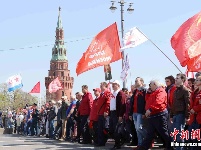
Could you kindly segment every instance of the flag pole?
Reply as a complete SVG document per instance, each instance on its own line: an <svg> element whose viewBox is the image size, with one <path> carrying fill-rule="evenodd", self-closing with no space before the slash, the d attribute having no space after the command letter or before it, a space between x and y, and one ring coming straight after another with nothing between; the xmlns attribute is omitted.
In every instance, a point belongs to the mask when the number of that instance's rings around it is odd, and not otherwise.
<svg viewBox="0 0 201 150"><path fill-rule="evenodd" d="M139 31L140 32L154 45L168 60L182 73L182 72L174 62L161 50L155 43L144 34L141 30L136 27Z"/></svg>

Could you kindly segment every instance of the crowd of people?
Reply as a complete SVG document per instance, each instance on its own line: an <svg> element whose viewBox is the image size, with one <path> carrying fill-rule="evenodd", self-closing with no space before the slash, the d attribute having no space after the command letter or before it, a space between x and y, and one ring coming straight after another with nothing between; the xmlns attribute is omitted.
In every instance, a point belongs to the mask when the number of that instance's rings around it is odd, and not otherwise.
<svg viewBox="0 0 201 150"><path fill-rule="evenodd" d="M57 139L63 141L77 142L81 144L94 144L95 147L101 147L105 145L109 139L114 139L115 143L113 149L121 149L122 145L128 143L129 146L137 146L134 150L148 150L154 146L154 141L158 136L163 143L165 148L169 150L172 149L181 150L185 148L184 143L198 143L200 139L201 109L201 74L199 71L195 76L196 79L192 78L188 79L185 74L180 73L176 75L176 78L171 75L166 77L165 80L166 85L162 85L158 80L151 80L147 90L142 77L138 77L135 80L135 84L131 86L130 92L127 88L121 88L118 79L111 83L112 87L112 91L109 87L109 84L105 82L101 82L100 87L92 89L95 99L88 89L87 85L82 85L82 92L78 92L70 97L64 96L58 102L52 101L47 102L39 111L35 103L31 106L26 105L26 107L17 111L17 112L14 118L11 112L7 114L9 119L7 127L14 127L18 134L34 136L45 136L51 139ZM191 149L201 149L197 146L187 147Z"/></svg>

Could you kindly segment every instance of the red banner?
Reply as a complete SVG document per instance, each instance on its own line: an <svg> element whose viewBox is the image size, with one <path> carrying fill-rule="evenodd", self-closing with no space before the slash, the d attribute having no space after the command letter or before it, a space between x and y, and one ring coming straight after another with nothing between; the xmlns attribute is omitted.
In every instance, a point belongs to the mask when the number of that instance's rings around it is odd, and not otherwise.
<svg viewBox="0 0 201 150"><path fill-rule="evenodd" d="M40 82L38 82L29 93L40 93Z"/></svg>
<svg viewBox="0 0 201 150"><path fill-rule="evenodd" d="M49 93L53 93L61 89L63 89L61 84L58 78L58 77L52 81L49 85Z"/></svg>
<svg viewBox="0 0 201 150"><path fill-rule="evenodd" d="M120 49L120 45L117 27L116 23L113 24L103 30L98 34L96 36L92 41L86 52L84 53L82 57L79 61L77 65L76 71L77 75L97 67L106 65L116 61L122 58L121 56Z"/></svg>
<svg viewBox="0 0 201 150"><path fill-rule="evenodd" d="M180 27L172 37L171 40L171 45L174 50L175 50L175 54L180 62L181 66L186 66L189 60L201 54L201 50L200 52L201 46L201 12L199 12L199 13L190 18L180 26Z"/></svg>

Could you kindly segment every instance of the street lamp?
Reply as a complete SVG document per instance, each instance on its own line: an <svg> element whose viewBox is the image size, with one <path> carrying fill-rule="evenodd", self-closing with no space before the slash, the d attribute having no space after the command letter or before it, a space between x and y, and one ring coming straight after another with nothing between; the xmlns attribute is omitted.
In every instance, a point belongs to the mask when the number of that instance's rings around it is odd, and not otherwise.
<svg viewBox="0 0 201 150"><path fill-rule="evenodd" d="M121 14L121 27L122 41L122 46L124 43L123 44L124 30L124 16L123 18L124 10L124 4L127 3L123 0L121 0L117 3L120 3L121 10L120 8ZM127 10L130 15L134 10L132 7L133 5L133 3L129 3L129 6ZM114 6L115 1L111 1L112 5L109 9L113 12L118 8ZM122 67L123 69L124 61L124 51L122 51ZM123 88L127 87L126 86L126 82L124 80L123 84Z"/></svg>

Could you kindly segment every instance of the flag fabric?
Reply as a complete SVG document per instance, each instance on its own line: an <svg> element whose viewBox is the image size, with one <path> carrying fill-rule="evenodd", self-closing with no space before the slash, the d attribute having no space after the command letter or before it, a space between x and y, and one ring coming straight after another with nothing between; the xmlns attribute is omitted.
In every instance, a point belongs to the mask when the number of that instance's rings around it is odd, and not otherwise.
<svg viewBox="0 0 201 150"><path fill-rule="evenodd" d="M124 49L132 48L137 46L147 41L148 39L139 31L137 27L133 27L135 28L131 28L125 35L123 39L123 44L124 44L122 48L121 49L122 52Z"/></svg>
<svg viewBox="0 0 201 150"><path fill-rule="evenodd" d="M77 65L76 70L77 75L100 66L103 66L113 62L117 61L122 58L120 51L120 45L118 33L117 26L116 22L111 25L103 30L95 36L88 48L79 61Z"/></svg>
<svg viewBox="0 0 201 150"><path fill-rule="evenodd" d="M191 59L187 62L187 67L188 71L194 72L198 72L201 71L201 55L199 55Z"/></svg>
<svg viewBox="0 0 201 150"><path fill-rule="evenodd" d="M58 78L58 77L52 81L49 85L49 93L53 93L61 89L63 89L61 84Z"/></svg>
<svg viewBox="0 0 201 150"><path fill-rule="evenodd" d="M186 73L187 78L194 78L194 72L189 72L187 68Z"/></svg>
<svg viewBox="0 0 201 150"><path fill-rule="evenodd" d="M6 83L7 83L8 87L8 91L11 92L17 90L15 89L19 89L23 87L22 80L22 79L21 75L16 75L9 77Z"/></svg>
<svg viewBox="0 0 201 150"><path fill-rule="evenodd" d="M201 46L201 12L198 13L183 23L172 37L171 40L171 45L174 50L175 50L175 54L177 57L182 67L185 67L188 63L189 60L196 57L201 54L201 50L200 52ZM188 68L189 69L190 65Z"/></svg>
<svg viewBox="0 0 201 150"><path fill-rule="evenodd" d="M123 68L121 74L121 78L124 82L125 81L128 75L128 74L130 67L129 58L127 53L125 60L124 59L124 63Z"/></svg>
<svg viewBox="0 0 201 150"><path fill-rule="evenodd" d="M40 93L40 82L38 82L29 93Z"/></svg>

